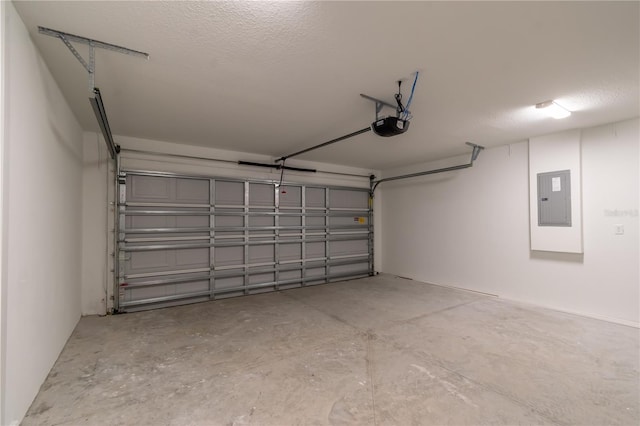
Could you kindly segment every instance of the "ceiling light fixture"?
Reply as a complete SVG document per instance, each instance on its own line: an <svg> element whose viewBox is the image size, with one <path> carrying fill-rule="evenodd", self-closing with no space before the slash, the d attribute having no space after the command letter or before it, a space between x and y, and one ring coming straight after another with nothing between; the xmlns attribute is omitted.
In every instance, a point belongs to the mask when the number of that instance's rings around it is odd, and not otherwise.
<svg viewBox="0 0 640 426"><path fill-rule="evenodd" d="M570 111L559 105L553 100L549 100L541 103L536 104L536 108L542 110L549 116L553 118L558 119L565 118L571 115Z"/></svg>

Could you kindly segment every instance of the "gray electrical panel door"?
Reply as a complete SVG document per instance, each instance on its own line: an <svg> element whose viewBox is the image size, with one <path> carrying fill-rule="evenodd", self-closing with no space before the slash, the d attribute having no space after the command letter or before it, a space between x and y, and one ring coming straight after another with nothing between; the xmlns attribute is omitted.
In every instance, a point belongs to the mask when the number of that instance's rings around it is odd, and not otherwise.
<svg viewBox="0 0 640 426"><path fill-rule="evenodd" d="M548 226L571 227L571 198L570 175L570 170L563 170L554 172L540 173L537 176L538 192L538 226Z"/></svg>
<svg viewBox="0 0 640 426"><path fill-rule="evenodd" d="M115 308L119 311L134 311L305 286L369 275L373 272L373 231L368 189L288 183L279 188L275 182L178 175L163 173L123 171L119 180L118 259Z"/></svg>

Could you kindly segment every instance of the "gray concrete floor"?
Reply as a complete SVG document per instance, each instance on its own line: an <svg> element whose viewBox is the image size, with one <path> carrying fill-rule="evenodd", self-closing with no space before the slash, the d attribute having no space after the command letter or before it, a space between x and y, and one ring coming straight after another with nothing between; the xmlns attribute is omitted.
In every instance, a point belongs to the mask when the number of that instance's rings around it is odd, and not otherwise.
<svg viewBox="0 0 640 426"><path fill-rule="evenodd" d="M380 274L372 278L118 316L82 318L24 420L23 425L62 424L202 425L385 424L410 425L514 424L599 425L610 424L639 425L639 334L637 329Z"/></svg>

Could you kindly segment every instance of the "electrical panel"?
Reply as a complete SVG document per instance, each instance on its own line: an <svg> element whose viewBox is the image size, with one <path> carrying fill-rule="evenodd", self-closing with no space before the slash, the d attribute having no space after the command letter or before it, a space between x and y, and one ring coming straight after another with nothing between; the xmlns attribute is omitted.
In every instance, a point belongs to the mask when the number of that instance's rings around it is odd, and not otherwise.
<svg viewBox="0 0 640 426"><path fill-rule="evenodd" d="M544 226L571 227L571 181L570 170L562 170L537 174L538 204L538 226Z"/></svg>

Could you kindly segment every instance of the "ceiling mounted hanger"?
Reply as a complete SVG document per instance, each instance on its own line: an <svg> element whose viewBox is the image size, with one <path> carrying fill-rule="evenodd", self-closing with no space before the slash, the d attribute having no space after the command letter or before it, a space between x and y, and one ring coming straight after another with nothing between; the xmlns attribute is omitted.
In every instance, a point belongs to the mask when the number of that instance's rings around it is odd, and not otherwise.
<svg viewBox="0 0 640 426"><path fill-rule="evenodd" d="M89 99L111 157L113 160L120 151L120 146L115 143L111 132L102 98L99 90L95 85L95 47L142 58L148 59L150 54L109 43L108 43L40 26L38 28L39 33L60 39L87 71L89 79L89 91L92 95ZM89 45L89 58L88 63L75 48L71 42Z"/></svg>

